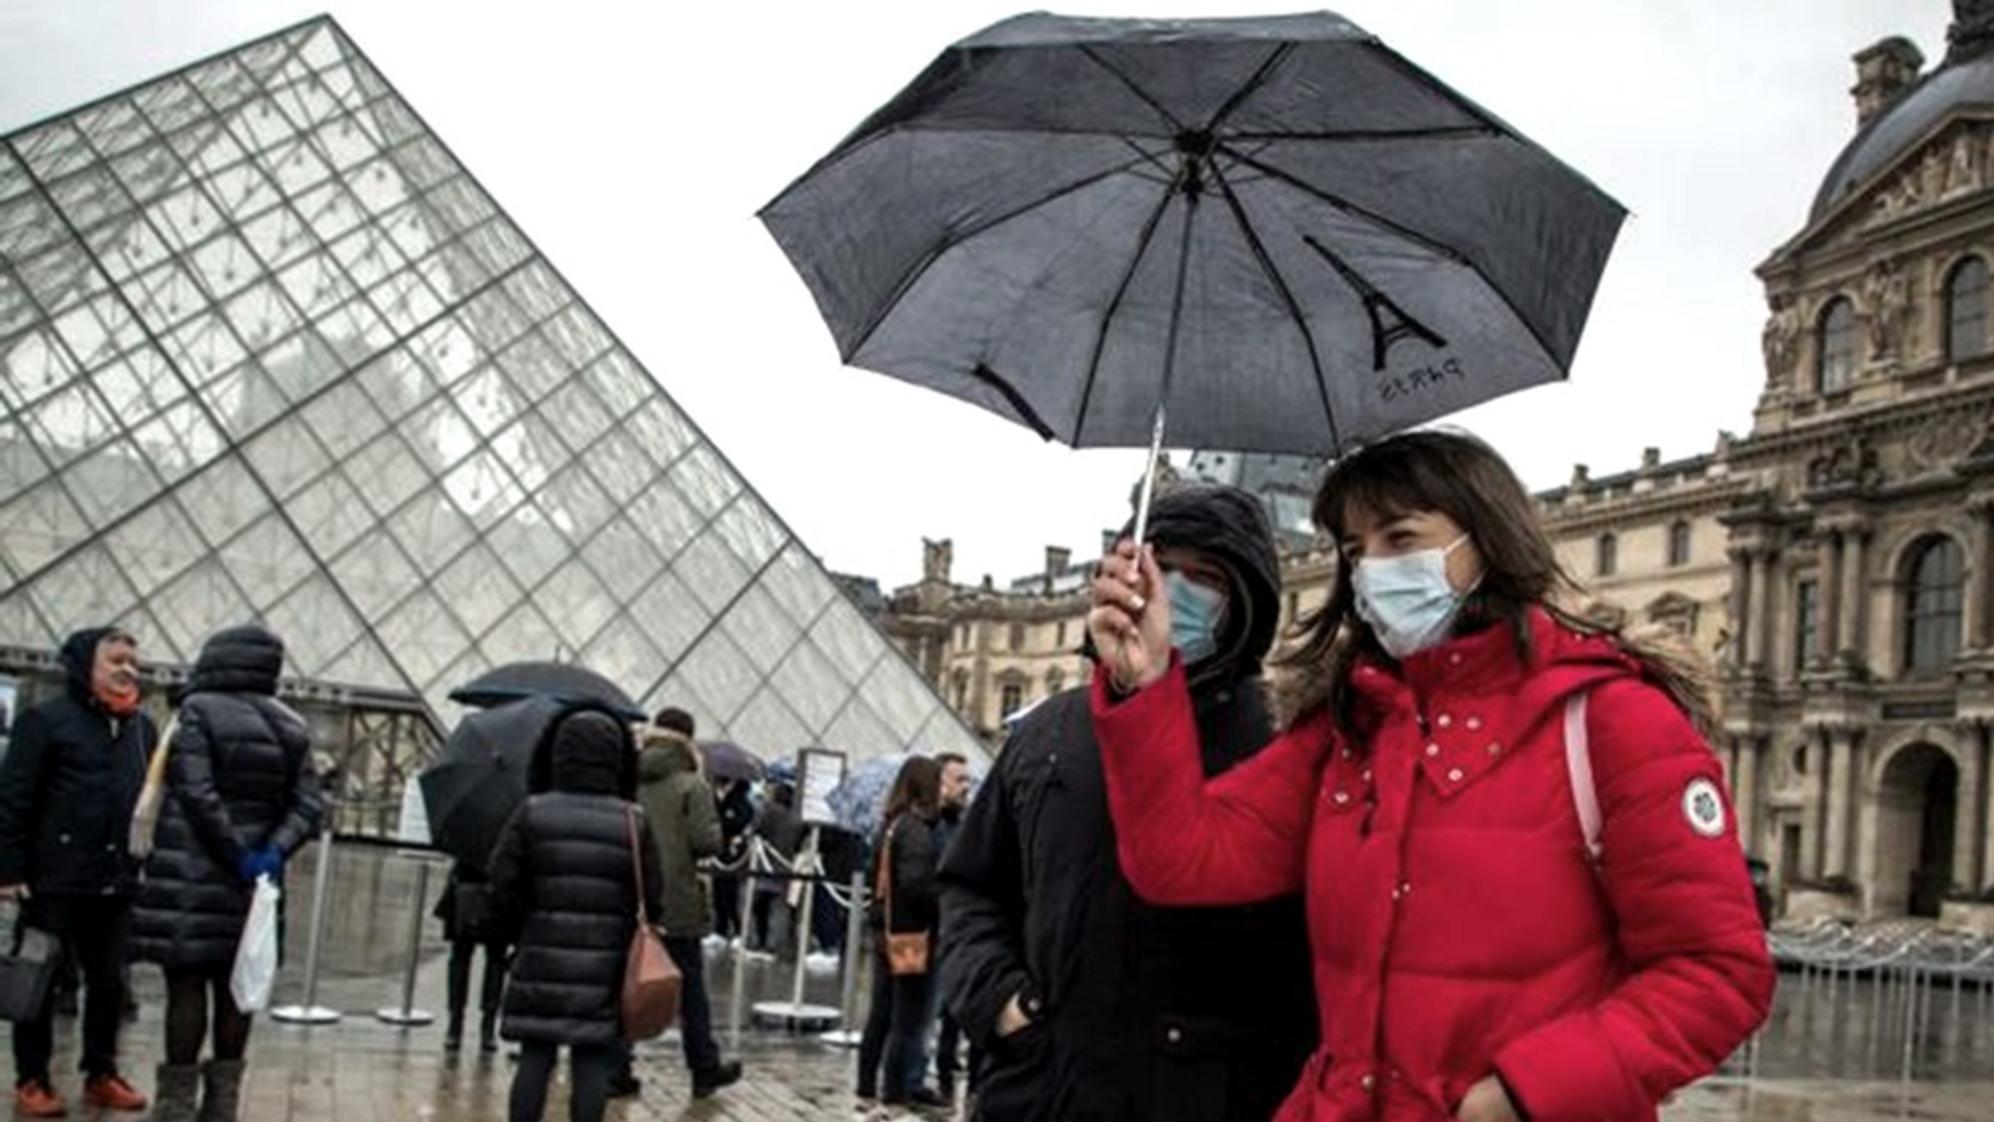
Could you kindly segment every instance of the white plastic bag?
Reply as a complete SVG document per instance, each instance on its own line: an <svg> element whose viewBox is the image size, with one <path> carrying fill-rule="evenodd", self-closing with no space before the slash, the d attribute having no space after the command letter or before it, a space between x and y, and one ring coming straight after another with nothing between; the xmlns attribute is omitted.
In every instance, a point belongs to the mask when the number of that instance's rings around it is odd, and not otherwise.
<svg viewBox="0 0 1994 1122"><path fill-rule="evenodd" d="M238 946L230 980L231 992L238 1008L245 1013L262 1011L268 1004L278 966L278 908L282 893L270 876L259 876L254 887L252 901Z"/></svg>

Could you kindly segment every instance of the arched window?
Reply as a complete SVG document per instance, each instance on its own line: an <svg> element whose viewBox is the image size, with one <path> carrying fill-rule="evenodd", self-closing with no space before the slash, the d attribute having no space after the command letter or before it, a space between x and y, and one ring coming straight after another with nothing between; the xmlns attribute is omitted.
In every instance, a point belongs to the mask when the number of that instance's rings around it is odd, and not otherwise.
<svg viewBox="0 0 1994 1122"><path fill-rule="evenodd" d="M1817 343L1817 381L1819 390L1825 394L1848 387L1854 375L1857 342L1856 319L1852 303L1845 297L1837 297L1829 303L1820 321Z"/></svg>
<svg viewBox="0 0 1994 1122"><path fill-rule="evenodd" d="M1672 568L1689 564L1691 552L1691 526L1686 522L1676 522L1670 526L1668 542L1668 563Z"/></svg>
<svg viewBox="0 0 1994 1122"><path fill-rule="evenodd" d="M1917 547L1910 562L1905 611L1905 666L1908 671L1935 671L1947 668L1960 647L1963 591L1963 550L1949 537L1933 537Z"/></svg>
<svg viewBox="0 0 1994 1122"><path fill-rule="evenodd" d="M1947 299L1949 315L1948 340L1948 358L1956 362L1981 356L1988 351L1988 298L1989 272L1985 261L1977 256L1971 256L1959 263L1950 274L1947 284Z"/></svg>
<svg viewBox="0 0 1994 1122"><path fill-rule="evenodd" d="M1048 696L1056 694L1063 690L1065 685L1065 674L1062 668L1055 666L1047 671L1045 677L1046 692Z"/></svg>
<svg viewBox="0 0 1994 1122"><path fill-rule="evenodd" d="M1020 709L1023 705L1025 685L1020 682L1009 682L1001 685L1000 698L1000 719L1007 718Z"/></svg>
<svg viewBox="0 0 1994 1122"><path fill-rule="evenodd" d="M1614 534L1608 533L1600 536L1597 541L1596 564L1596 576L1613 576L1617 569L1617 538Z"/></svg>

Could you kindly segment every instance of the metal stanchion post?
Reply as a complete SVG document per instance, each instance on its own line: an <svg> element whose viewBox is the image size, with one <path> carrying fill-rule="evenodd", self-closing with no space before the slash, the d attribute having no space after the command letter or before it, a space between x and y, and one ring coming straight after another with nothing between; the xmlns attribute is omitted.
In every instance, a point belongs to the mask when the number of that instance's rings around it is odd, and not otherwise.
<svg viewBox="0 0 1994 1122"><path fill-rule="evenodd" d="M407 1027L427 1025L434 1021L433 1013L413 1007L413 998L421 947L421 932L430 866L426 859L419 859L414 905L410 918L407 957L400 1006L378 1009L375 1014L376 1018L385 1023Z"/></svg>
<svg viewBox="0 0 1994 1122"><path fill-rule="evenodd" d="M760 838L751 836L744 856L739 886L740 903L738 937L731 956L733 970L729 1016L730 1039L733 1049L738 1052L741 1046L745 1007L746 969L754 909L756 861L761 843Z"/></svg>
<svg viewBox="0 0 1994 1122"><path fill-rule="evenodd" d="M819 1040L843 1047L857 1047L862 1039L856 1005L859 967L863 959L866 910L867 905L864 872L854 871L849 883L850 896L842 961L841 998L842 1028L822 1033Z"/></svg>
<svg viewBox="0 0 1994 1122"><path fill-rule="evenodd" d="M804 995L815 890L815 875L818 870L819 827L812 827L806 837L804 846L792 868L792 872L804 886L803 903L799 910L796 955L791 997L788 1002L762 1002L755 1005L753 1013L758 1020L767 1021L795 1031L815 1031L836 1027L841 1015L837 1008L804 1003Z"/></svg>
<svg viewBox="0 0 1994 1122"><path fill-rule="evenodd" d="M320 836L314 880L313 897L306 967L304 1001L300 1004L277 1007L270 1012L271 1018L283 1023L310 1025L338 1023L342 1016L338 1011L317 1005L318 973L330 875L334 857L332 828L327 824Z"/></svg>
<svg viewBox="0 0 1994 1122"><path fill-rule="evenodd" d="M808 958L813 934L816 885L815 881L803 880L801 906L797 911L795 961L792 981L791 1004L796 1010L801 1010L805 993ZM818 872L817 850L820 832L814 828L809 833L805 848L793 871L800 876L815 876Z"/></svg>

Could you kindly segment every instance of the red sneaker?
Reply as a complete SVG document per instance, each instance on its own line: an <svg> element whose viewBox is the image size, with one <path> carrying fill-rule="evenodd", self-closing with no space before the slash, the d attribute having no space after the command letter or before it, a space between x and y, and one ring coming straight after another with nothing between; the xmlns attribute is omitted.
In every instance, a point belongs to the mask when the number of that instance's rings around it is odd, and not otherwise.
<svg viewBox="0 0 1994 1122"><path fill-rule="evenodd" d="M119 1075L114 1073L91 1076L85 1081L84 1100L87 1105L121 1111L139 1111L147 1108L149 1100Z"/></svg>
<svg viewBox="0 0 1994 1122"><path fill-rule="evenodd" d="M17 1086L15 1099L17 1114L27 1118L59 1118L65 1116L66 1110L64 1102L47 1083L37 1080Z"/></svg>

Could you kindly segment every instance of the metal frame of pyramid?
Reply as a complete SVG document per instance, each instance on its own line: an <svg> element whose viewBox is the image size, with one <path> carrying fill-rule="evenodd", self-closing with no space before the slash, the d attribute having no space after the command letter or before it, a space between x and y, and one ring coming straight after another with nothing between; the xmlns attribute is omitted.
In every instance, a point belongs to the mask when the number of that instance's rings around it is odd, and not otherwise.
<svg viewBox="0 0 1994 1122"><path fill-rule="evenodd" d="M976 739L896 648L842 595L816 560L329 17L318 17L0 137L0 646L46 651L69 628L115 618L139 633L153 659L189 662L206 633L258 617L287 637L296 677L420 696L439 723L455 714L447 690L496 663L563 655L610 676L649 707L683 705L709 730L774 757L820 743L862 758L913 749L983 754Z"/></svg>

